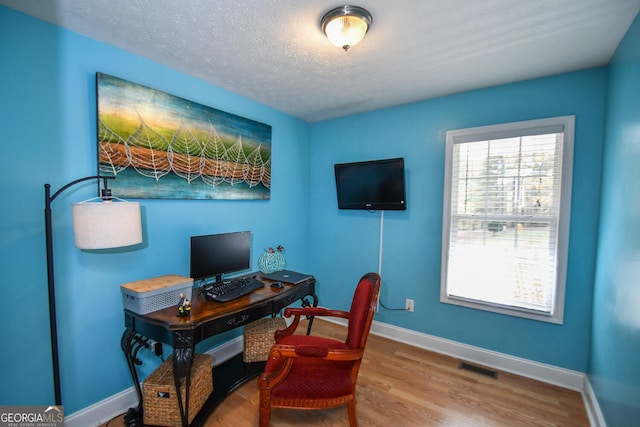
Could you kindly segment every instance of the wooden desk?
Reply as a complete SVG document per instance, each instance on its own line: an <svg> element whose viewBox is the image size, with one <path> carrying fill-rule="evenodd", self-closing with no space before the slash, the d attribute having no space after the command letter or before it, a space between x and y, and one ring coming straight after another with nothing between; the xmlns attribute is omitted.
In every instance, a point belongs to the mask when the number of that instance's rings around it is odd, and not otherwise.
<svg viewBox="0 0 640 427"><path fill-rule="evenodd" d="M315 292L315 281L313 277L296 286L285 284L284 289L272 289L270 285L272 281L260 278L258 273L258 278L265 283L265 287L237 299L223 303L208 301L198 292L198 288L193 289L191 314L187 317L178 317L176 306L143 315L124 310L126 328L121 338L121 346L126 358L139 399L138 407L130 409L124 420L130 427L143 425L143 394L135 366L142 363L137 354L143 348L149 348L148 340L154 340L169 344L173 347L173 373L183 426L188 425L188 405L191 368L196 344L205 339L225 331L233 329L272 314L277 313L297 300L301 300L303 306L317 306L318 302ZM191 425L201 425L209 413L228 393L247 380L259 374L265 363L256 362L249 364L242 363L242 354L227 362L223 370L218 367L214 371L214 392L198 415L193 421ZM186 401L182 402L180 390L181 379L186 379ZM233 375L218 383L216 370Z"/></svg>

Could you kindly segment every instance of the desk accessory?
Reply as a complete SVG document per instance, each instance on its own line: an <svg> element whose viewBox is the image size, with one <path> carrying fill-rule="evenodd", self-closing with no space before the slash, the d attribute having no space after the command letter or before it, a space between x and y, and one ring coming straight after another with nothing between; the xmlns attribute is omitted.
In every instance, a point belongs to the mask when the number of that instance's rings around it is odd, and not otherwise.
<svg viewBox="0 0 640 427"><path fill-rule="evenodd" d="M258 264L259 268L262 273L271 273L277 271L283 270L286 262L285 258L283 254L284 250L284 246L278 245L275 251L271 246L260 256L258 260Z"/></svg>
<svg viewBox="0 0 640 427"><path fill-rule="evenodd" d="M132 311L137 314L145 314L172 306L176 306L181 301L181 294L184 294L185 299L192 300L192 293L193 279L179 275L172 274L126 283L121 285L121 289L124 308Z"/></svg>

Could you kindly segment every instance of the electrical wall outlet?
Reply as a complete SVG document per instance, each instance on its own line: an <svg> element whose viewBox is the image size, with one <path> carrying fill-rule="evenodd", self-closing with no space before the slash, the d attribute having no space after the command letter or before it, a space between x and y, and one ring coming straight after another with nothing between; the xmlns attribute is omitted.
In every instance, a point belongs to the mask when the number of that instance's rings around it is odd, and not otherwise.
<svg viewBox="0 0 640 427"><path fill-rule="evenodd" d="M150 340L149 343L150 348L153 353L157 356L162 356L163 352L162 343L154 340Z"/></svg>
<svg viewBox="0 0 640 427"><path fill-rule="evenodd" d="M405 309L410 312L414 312L414 300L412 299L407 298L406 301L405 305Z"/></svg>

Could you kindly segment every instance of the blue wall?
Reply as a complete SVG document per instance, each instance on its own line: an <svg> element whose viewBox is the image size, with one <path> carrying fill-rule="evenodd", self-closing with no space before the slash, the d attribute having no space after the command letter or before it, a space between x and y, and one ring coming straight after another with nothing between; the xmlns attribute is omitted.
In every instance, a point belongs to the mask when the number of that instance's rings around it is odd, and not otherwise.
<svg viewBox="0 0 640 427"><path fill-rule="evenodd" d="M105 255L77 250L73 245L70 204L95 196L95 183L79 185L61 195L53 204L53 213L63 401L67 415L132 386L119 344L124 325L119 284L170 273L188 275L189 235L246 230L253 232L252 267L257 271L257 259L265 247L283 244L290 268L309 271L308 252L309 124L132 54L61 29L0 6L1 95L0 110L3 149L0 158L0 187L4 206L0 211L0 280L4 304L2 334L0 404L28 405L53 403L44 239L44 183L51 183L54 191L72 180L97 173L95 72L99 71L162 90L187 99L271 125L273 166L271 201L140 200L143 210L144 244L125 250L114 250ZM152 356L144 369L150 372L160 361Z"/></svg>
<svg viewBox="0 0 640 427"><path fill-rule="evenodd" d="M312 159L311 233L313 270L322 283L320 296L332 300L338 297L344 301L358 272L377 269L380 213L337 211L332 167L334 163L389 157L404 156L408 186L408 210L384 213L384 225L381 299L387 307L404 307L405 298L415 299L415 313L381 310L375 317L379 321L472 345L582 372L587 369L597 228L602 144L603 140L606 70L600 68L485 89L316 124L312 130ZM446 130L564 115L576 115L575 153L569 258L564 325L556 325L439 303L445 135Z"/></svg>
<svg viewBox="0 0 640 427"><path fill-rule="evenodd" d="M601 408L609 426L637 426L640 419L640 278L640 166L640 17L637 18L616 51L609 68L605 153L604 157L602 203L599 246L594 298L593 329L589 377Z"/></svg>

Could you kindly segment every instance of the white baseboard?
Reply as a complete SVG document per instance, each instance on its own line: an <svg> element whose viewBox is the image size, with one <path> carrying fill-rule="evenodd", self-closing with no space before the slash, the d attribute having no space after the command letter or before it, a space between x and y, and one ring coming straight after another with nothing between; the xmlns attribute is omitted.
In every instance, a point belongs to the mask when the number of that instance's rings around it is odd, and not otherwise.
<svg viewBox="0 0 640 427"><path fill-rule="evenodd" d="M138 396L133 386L110 397L65 417L64 422L64 427L77 427L98 426L123 413L127 412L129 408L137 407L138 403Z"/></svg>
<svg viewBox="0 0 640 427"><path fill-rule="evenodd" d="M213 360L213 367L217 366L238 354L243 351L243 335L235 338L209 350L206 353L211 355Z"/></svg>
<svg viewBox="0 0 640 427"><path fill-rule="evenodd" d="M569 370L476 347L383 323L374 321L371 330L372 334L474 363L523 376L581 392L592 427L606 427L597 399L585 374L580 372ZM97 426L139 404L134 386L64 418L66 427L76 427ZM241 352L243 348L243 337L241 336L211 349L207 353L212 356L214 366L218 365ZM343 319L323 319L342 325L347 325Z"/></svg>
<svg viewBox="0 0 640 427"><path fill-rule="evenodd" d="M373 321L371 333L377 335L414 346L458 358L481 365L527 377L573 390L582 392L584 388L584 380L587 375L583 373L504 354L417 332L407 329L379 322Z"/></svg>
<svg viewBox="0 0 640 427"><path fill-rule="evenodd" d="M598 403L597 398L593 389L589 381L588 376L585 376L584 390L582 394L583 400L590 422L591 427L606 427L606 423L603 415Z"/></svg>

